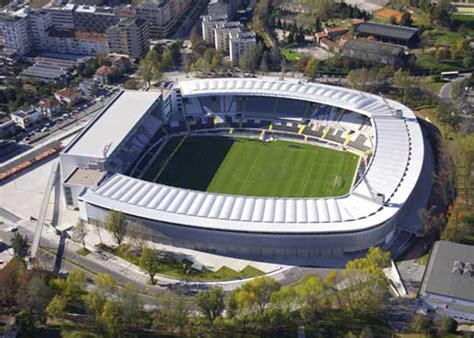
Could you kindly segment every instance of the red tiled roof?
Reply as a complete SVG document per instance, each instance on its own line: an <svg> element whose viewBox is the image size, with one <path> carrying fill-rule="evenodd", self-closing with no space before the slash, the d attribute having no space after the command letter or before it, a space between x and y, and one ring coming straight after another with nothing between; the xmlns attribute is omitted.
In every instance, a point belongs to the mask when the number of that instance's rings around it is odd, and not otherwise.
<svg viewBox="0 0 474 338"><path fill-rule="evenodd" d="M96 74L101 75L109 75L113 72L111 67L109 66L103 65L96 70Z"/></svg>
<svg viewBox="0 0 474 338"><path fill-rule="evenodd" d="M316 37L320 39L328 36L326 32L323 31L321 32L316 33Z"/></svg>
<svg viewBox="0 0 474 338"><path fill-rule="evenodd" d="M333 46L334 44L335 43L330 40L326 38L322 38L320 41L320 43L325 45L329 47L329 46Z"/></svg>
<svg viewBox="0 0 474 338"><path fill-rule="evenodd" d="M60 105L55 101L48 99L44 99L39 102L39 106L40 106L46 109L50 109L54 107Z"/></svg>
<svg viewBox="0 0 474 338"><path fill-rule="evenodd" d="M57 95L64 97L72 98L80 96L80 92L77 91L71 88L64 88L54 93Z"/></svg>
<svg viewBox="0 0 474 338"><path fill-rule="evenodd" d="M330 27L325 29L325 30L327 33L331 33L344 32L348 30L348 28L347 27L339 26L337 27Z"/></svg>

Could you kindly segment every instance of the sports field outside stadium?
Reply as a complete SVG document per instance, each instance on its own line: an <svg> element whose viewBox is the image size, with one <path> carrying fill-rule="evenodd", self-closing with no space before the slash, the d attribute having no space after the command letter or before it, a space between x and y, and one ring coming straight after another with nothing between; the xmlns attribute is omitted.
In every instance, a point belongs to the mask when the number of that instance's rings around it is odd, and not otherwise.
<svg viewBox="0 0 474 338"><path fill-rule="evenodd" d="M353 153L312 145L278 140L265 142L256 139L208 136L193 136L189 137L177 137L170 139L142 178L146 180L172 186L195 190L236 195L270 197L324 197L345 195L350 191L358 165L359 157Z"/></svg>

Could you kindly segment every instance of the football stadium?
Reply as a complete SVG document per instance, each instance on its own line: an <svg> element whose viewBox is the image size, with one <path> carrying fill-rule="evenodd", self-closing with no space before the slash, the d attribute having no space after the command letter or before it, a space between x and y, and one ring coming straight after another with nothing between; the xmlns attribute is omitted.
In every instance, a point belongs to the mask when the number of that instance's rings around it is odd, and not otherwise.
<svg viewBox="0 0 474 338"><path fill-rule="evenodd" d="M237 257L260 258L277 258L348 257L361 254L373 245L390 249L402 233L416 233L417 229L410 229L406 221L407 216L416 213L417 193L425 188L421 179L426 160L423 134L414 113L400 103L378 96L344 88L312 83L287 80L244 78L188 80L157 91L122 91L88 124L60 154L61 179L67 206L79 210L81 218L92 224L104 225L109 210L117 210L125 215L128 222L136 223L146 237L159 243Z"/></svg>

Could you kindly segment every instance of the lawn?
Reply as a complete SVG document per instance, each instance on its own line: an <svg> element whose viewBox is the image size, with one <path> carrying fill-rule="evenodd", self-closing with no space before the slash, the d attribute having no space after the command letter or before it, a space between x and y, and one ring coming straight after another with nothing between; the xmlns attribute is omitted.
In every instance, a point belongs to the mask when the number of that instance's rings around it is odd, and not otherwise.
<svg viewBox="0 0 474 338"><path fill-rule="evenodd" d="M176 259L171 255L165 254L165 258L162 259L157 273L163 275L176 278L181 280L194 281L225 281L243 279L260 276L263 275L263 272L251 266L247 266L239 272L226 266L223 266L215 272L204 267L201 271L192 268L192 262L186 259L180 261ZM141 252L132 249L132 247L128 244L123 244L115 248L112 248L105 245L100 246L104 250L110 252L133 264L139 266L140 256Z"/></svg>
<svg viewBox="0 0 474 338"><path fill-rule="evenodd" d="M296 52L292 50L283 48L281 50L281 55L284 56L287 61L296 61L300 59L299 53Z"/></svg>
<svg viewBox="0 0 474 338"><path fill-rule="evenodd" d="M323 197L344 195L350 190L359 160L358 156L348 152L344 152L317 146L283 141L274 141L266 143L256 139L217 137L189 137L168 143L152 167L145 175L144 179L168 185L195 190L237 195L276 197ZM155 168L161 168L158 175Z"/></svg>

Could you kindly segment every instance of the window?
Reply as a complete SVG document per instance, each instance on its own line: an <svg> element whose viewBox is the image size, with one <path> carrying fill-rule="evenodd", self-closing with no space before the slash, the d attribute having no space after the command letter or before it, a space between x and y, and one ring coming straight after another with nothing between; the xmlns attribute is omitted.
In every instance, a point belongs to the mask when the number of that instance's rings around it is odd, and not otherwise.
<svg viewBox="0 0 474 338"><path fill-rule="evenodd" d="M70 187L65 187L64 189L65 197L67 205L73 205L73 201L72 192Z"/></svg>

